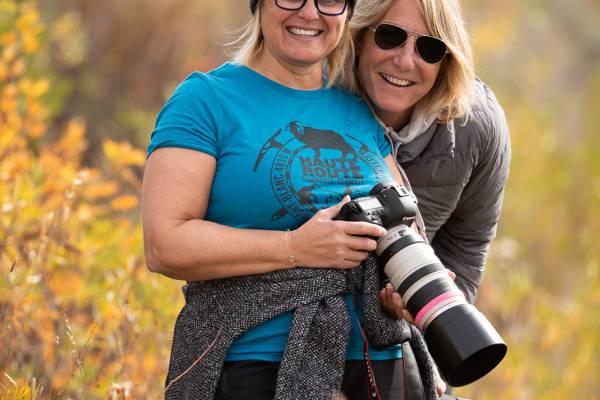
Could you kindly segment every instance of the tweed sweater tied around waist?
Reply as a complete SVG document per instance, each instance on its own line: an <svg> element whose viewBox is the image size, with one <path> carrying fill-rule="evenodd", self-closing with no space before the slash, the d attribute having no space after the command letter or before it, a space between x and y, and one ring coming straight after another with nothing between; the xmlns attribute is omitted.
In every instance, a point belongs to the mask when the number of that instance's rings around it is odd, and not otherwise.
<svg viewBox="0 0 600 400"><path fill-rule="evenodd" d="M371 344L377 348L384 348L409 339L419 365L427 399L436 399L432 365L420 333L404 321L394 319L383 310L379 295L379 279L375 258L370 255L361 267L351 270L300 268L281 270L266 274L189 283L184 288L186 303L176 321L165 399L213 399L226 354L233 341L243 333L270 319L289 311L294 312L288 340L278 373L275 400L331 400L340 389L344 371L346 348L350 336L351 323L344 296L354 291L362 298L362 325Z"/></svg>

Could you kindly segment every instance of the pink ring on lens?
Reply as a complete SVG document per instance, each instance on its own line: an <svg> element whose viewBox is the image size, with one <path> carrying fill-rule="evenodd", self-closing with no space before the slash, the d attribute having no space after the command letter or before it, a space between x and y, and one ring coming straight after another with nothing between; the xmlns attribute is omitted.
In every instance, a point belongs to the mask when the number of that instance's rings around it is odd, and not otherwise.
<svg viewBox="0 0 600 400"><path fill-rule="evenodd" d="M424 332L426 331L431 322L446 311L459 305L468 305L465 297L461 296L455 296L448 299L435 308L425 315L421 321L422 326L418 327Z"/></svg>
<svg viewBox="0 0 600 400"><path fill-rule="evenodd" d="M460 290L456 289L444 293L438 296L433 299L426 305L420 310L415 319L415 324L420 327L421 325L421 321L423 318L432 308L450 298L455 297L460 297L458 296L464 297L464 294Z"/></svg>

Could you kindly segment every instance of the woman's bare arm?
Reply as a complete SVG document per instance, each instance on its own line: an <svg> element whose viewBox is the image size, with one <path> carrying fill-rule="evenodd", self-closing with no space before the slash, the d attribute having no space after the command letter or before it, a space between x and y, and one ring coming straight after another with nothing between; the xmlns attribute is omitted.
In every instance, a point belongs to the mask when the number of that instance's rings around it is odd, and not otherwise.
<svg viewBox="0 0 600 400"><path fill-rule="evenodd" d="M204 220L217 161L210 155L192 150L177 148L162 148L153 152L146 162L142 195L142 208L145 256L149 269L175 279L190 280L203 280L257 274L300 265L304 266L350 268L357 266L376 245L375 241L362 236L382 236L386 230L373 224L332 220L343 203L320 211L297 230L290 232L286 243L286 232L278 231L241 229L229 227ZM290 254L296 256L296 262L292 264L287 261Z"/></svg>

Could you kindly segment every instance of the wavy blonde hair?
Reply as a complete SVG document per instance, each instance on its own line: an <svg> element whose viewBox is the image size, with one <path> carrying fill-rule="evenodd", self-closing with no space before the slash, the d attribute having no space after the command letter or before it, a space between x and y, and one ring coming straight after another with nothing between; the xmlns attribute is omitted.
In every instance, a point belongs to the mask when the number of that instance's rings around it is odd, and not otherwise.
<svg viewBox="0 0 600 400"><path fill-rule="evenodd" d="M235 34L236 38L227 44L233 48L230 54L233 61L240 64L247 65L261 52L264 46L264 38L262 33L260 24L261 16L261 7L263 0L260 0L252 19ZM328 81L327 86L332 86L334 82L339 81L339 75L345 70L345 63L350 57L354 55L354 44L350 30L348 21L347 20L339 42L332 52L327 55L326 62ZM350 9L348 9L348 20L354 11Z"/></svg>
<svg viewBox="0 0 600 400"><path fill-rule="evenodd" d="M449 53L442 61L436 81L429 93L420 100L418 105L422 107L427 114L439 114L439 121L447 124L450 120L460 117L469 119L473 96L473 84L475 79L474 68L470 39L466 30L458 0L417 0L422 10L430 34L441 39L446 43ZM357 61L365 33L373 26L379 22L395 0L360 0L356 6L350 25L353 40L358 46L354 52L348 53L344 63L343 71L337 75L337 84L361 96L366 96L358 78Z"/></svg>

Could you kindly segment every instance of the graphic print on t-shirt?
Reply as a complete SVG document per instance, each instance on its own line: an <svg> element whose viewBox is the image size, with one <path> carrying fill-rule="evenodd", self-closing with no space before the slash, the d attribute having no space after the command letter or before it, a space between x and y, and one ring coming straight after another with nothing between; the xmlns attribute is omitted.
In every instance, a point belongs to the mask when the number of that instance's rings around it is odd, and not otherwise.
<svg viewBox="0 0 600 400"><path fill-rule="evenodd" d="M275 132L263 145L258 154L253 169L255 173L262 164L267 164L271 159L271 186L282 207L273 212L271 219L276 220L289 214L301 222L305 221L320 209L319 205L337 203L346 195L353 197L360 185L372 185L373 177L379 182L385 181L388 176L385 164L378 152L372 150L363 142L350 135L343 135L334 131L304 126L301 122L293 121Z"/></svg>

